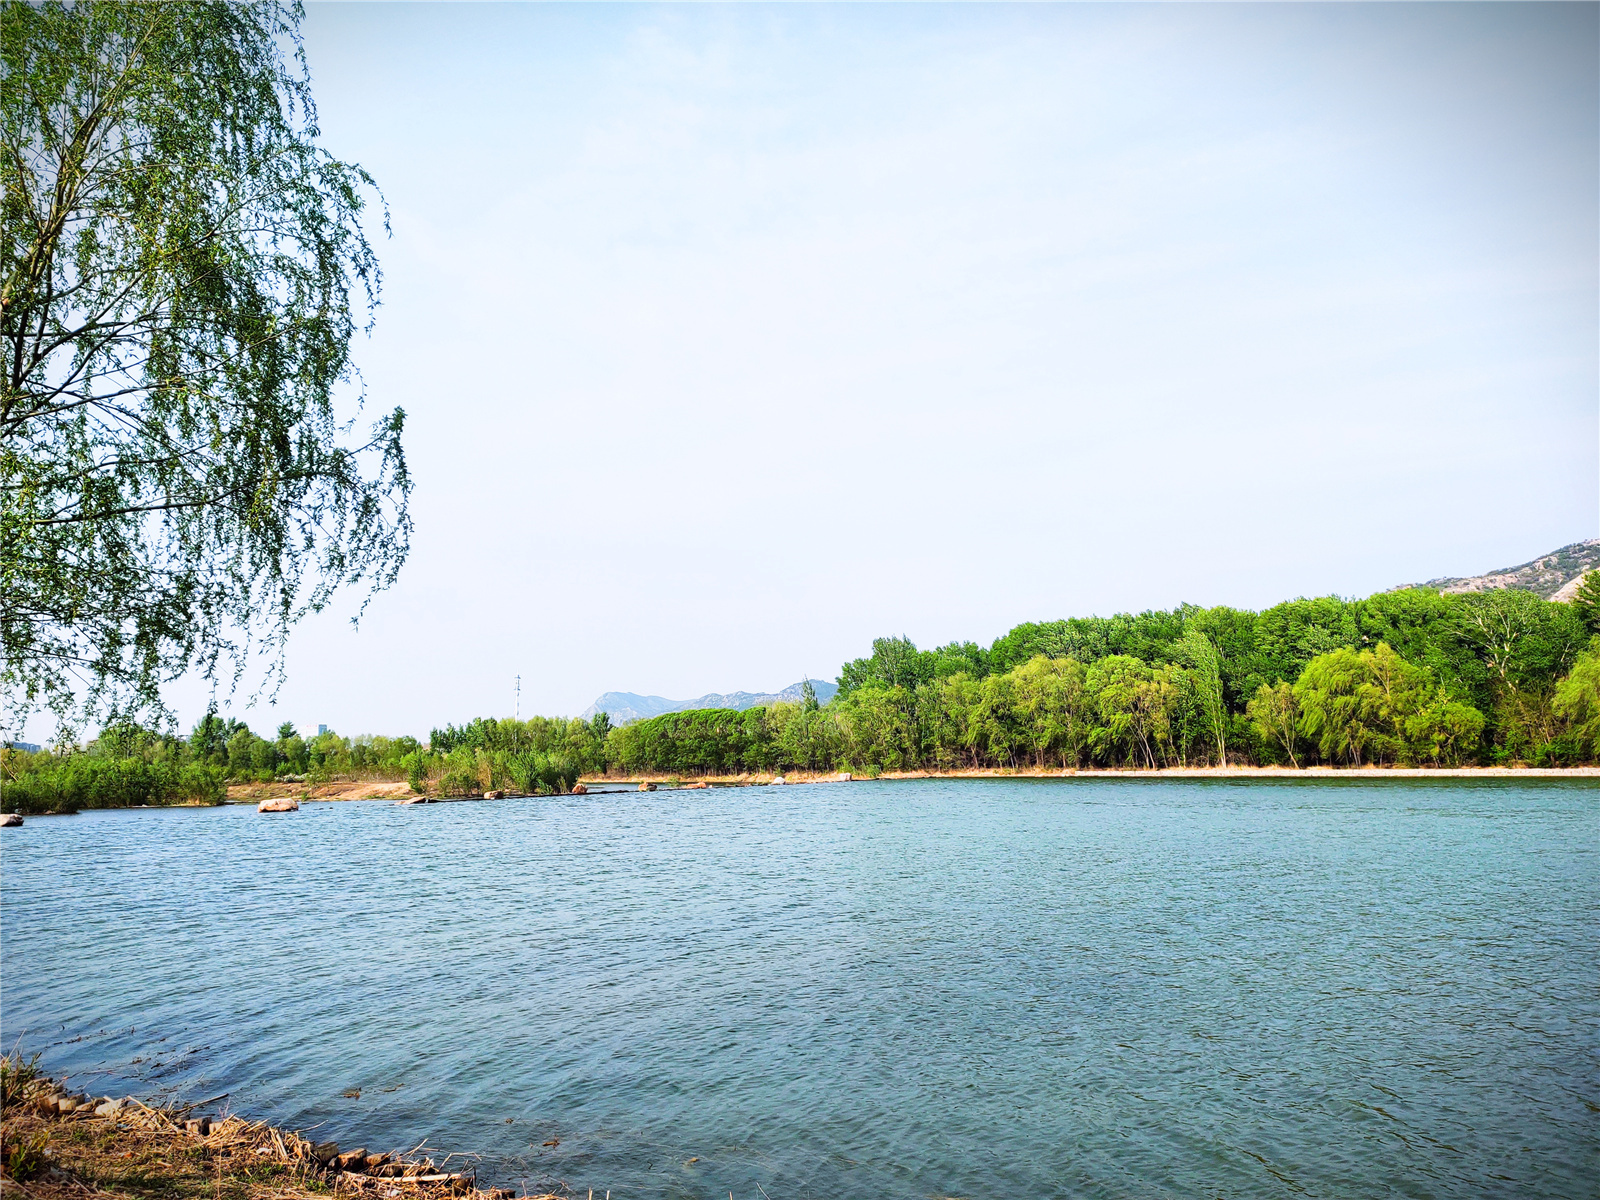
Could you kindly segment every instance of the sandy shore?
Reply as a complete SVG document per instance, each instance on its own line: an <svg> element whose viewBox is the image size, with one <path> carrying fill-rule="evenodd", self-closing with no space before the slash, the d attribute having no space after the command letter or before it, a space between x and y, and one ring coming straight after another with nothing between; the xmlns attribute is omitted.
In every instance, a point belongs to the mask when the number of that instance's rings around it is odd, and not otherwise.
<svg viewBox="0 0 1600 1200"><path fill-rule="evenodd" d="M231 803L257 803L261 800L287 796L305 800L391 800L413 795L409 784L404 781L337 781L314 785L291 783L260 783L232 784L227 787L227 800Z"/></svg>

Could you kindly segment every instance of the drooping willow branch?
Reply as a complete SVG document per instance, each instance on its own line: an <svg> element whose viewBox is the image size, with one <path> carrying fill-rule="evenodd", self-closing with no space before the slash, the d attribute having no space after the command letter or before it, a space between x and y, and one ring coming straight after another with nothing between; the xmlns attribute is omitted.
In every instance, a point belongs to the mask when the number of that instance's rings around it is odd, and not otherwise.
<svg viewBox="0 0 1600 1200"><path fill-rule="evenodd" d="M344 586L388 587L407 556L411 526L402 410L385 413L354 434L365 395L349 354L361 308L369 329L382 277L363 224L376 189L368 173L321 150L295 5L49 3L0 5L5 88L0 88L0 364L0 675L12 710L49 706L62 716L160 710L160 684L190 668L237 683L250 653L265 653L270 675L281 679L288 629Z"/></svg>

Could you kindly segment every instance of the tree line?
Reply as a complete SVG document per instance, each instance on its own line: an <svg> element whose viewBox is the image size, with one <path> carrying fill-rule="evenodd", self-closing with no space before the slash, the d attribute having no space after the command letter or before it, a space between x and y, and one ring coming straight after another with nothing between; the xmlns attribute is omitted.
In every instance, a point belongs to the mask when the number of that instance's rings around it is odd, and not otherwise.
<svg viewBox="0 0 1600 1200"><path fill-rule="evenodd" d="M619 772L688 775L850 770L868 774L913 769L1209 766L1222 764L1345 765L1582 765L1600 754L1600 574L1594 572L1570 604L1511 589L1455 595L1414 588L1356 600L1299 598L1258 613L1221 606L1020 624L986 648L967 641L921 651L905 636L875 639L870 654L842 665L835 700L823 707L809 691L802 701L746 710L688 710L612 728L609 718L480 719L432 730L426 743L412 737L304 735L285 722L271 739L209 711L185 738L124 723L107 727L91 744L35 754L5 751L1 804L24 811L220 799L228 781L315 783L341 778L407 779L415 791L456 796L501 788L533 794L569 791L578 778Z"/></svg>
<svg viewBox="0 0 1600 1200"><path fill-rule="evenodd" d="M426 744L412 736L343 736L331 730L303 736L292 723L282 723L272 737L257 735L244 722L209 711L185 737L121 722L107 727L85 746L65 745L36 753L0 749L0 807L7 811L48 812L158 804L221 803L230 783L311 785L353 779L407 780L417 793L462 796L500 788L536 794L570 790L581 775L605 772L609 719L602 715L591 721L536 717L526 720L482 718L432 731Z"/></svg>
<svg viewBox="0 0 1600 1200"><path fill-rule="evenodd" d="M1356 600L1299 598L1256 613L1224 606L1021 624L986 647L967 641L922 651L905 637L877 638L870 654L842 666L837 697L825 708L786 704L742 713L710 711L669 714L617 730L608 741L608 762L624 770L681 773L851 769L865 771L960 768L1209 766L1223 764L1570 765L1595 761L1600 740L1600 642L1600 574L1591 573L1573 603L1555 603L1512 589L1458 595L1411 588Z"/></svg>
<svg viewBox="0 0 1600 1200"><path fill-rule="evenodd" d="M222 802L228 782L319 782L350 775L382 775L402 770L407 756L424 749L416 738L371 736L345 738L331 731L303 737L291 722L279 725L273 738L257 735L241 720L221 717L212 709L198 721L187 737L122 722L108 726L84 747L66 745L38 753L0 750L0 803L6 811L43 812L158 804Z"/></svg>

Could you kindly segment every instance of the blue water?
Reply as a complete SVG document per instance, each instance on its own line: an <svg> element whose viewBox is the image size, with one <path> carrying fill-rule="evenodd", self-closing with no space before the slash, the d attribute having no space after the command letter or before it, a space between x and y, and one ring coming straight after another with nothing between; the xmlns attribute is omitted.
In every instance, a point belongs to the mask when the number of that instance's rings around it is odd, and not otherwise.
<svg viewBox="0 0 1600 1200"><path fill-rule="evenodd" d="M197 1098L373 1150L428 1145L480 1154L480 1179L625 1197L880 1197L1596 1197L1600 1178L1600 791L1579 785L1304 784L967 780L623 794L447 805L313 804L297 815L259 816L250 808L92 813L0 831L0 1032L88 1090Z"/></svg>

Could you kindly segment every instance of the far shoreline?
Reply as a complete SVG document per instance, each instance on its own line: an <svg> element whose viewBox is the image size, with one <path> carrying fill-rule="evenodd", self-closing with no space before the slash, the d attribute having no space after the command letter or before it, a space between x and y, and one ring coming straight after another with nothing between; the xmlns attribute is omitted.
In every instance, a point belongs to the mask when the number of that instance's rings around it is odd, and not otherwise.
<svg viewBox="0 0 1600 1200"><path fill-rule="evenodd" d="M1361 767L1320 765L1301 768L1241 765L1224 767L1112 768L968 768L883 772L875 776L845 772L769 772L678 774L650 773L582 776L578 784L593 792L653 785L655 790L700 790L704 788L758 787L788 785L975 779L1194 781L1259 780L1290 783L1311 780L1404 781L1418 779L1600 779L1600 766L1552 767L1518 766L1418 767L1365 765ZM369 800L393 802L417 796L405 781L336 781L315 785L234 784L228 787L227 804L245 804L280 796L292 796L304 802ZM427 796L429 802L475 801L490 798L525 798L527 793L506 792L501 796Z"/></svg>
<svg viewBox="0 0 1600 1200"><path fill-rule="evenodd" d="M872 777L845 772L709 774L633 774L625 776L585 776L578 781L584 792L546 793L536 798L635 790L662 791L929 780L1101 780L1149 782L1177 781L1198 782L1245 781L1300 783L1315 781L1401 783L1424 779L1493 780L1591 780L1600 785L1600 766L1556 767L1510 766L1467 767L1319 766L1301 768L1266 766L1135 768L961 768L944 771L884 772ZM535 794L506 791L493 795L432 796L412 792L406 781L337 781L314 785L230 784L225 799L218 803L181 802L168 805L133 805L22 814L27 818L74 815L83 811L146 811L252 805L268 799L291 798L303 803L365 801L415 805L529 798Z"/></svg>
<svg viewBox="0 0 1600 1200"><path fill-rule="evenodd" d="M1440 777L1445 778L1503 777L1508 778L1561 778L1580 776L1600 778L1600 766L1558 767L1504 766L1472 767L1332 766L1320 765L1301 768L1274 766L1184 767L1146 768L1015 768L965 768L948 771L918 771L881 774L879 779L952 778L1116 778L1177 779L1262 778L1288 780L1331 777L1396 778Z"/></svg>

